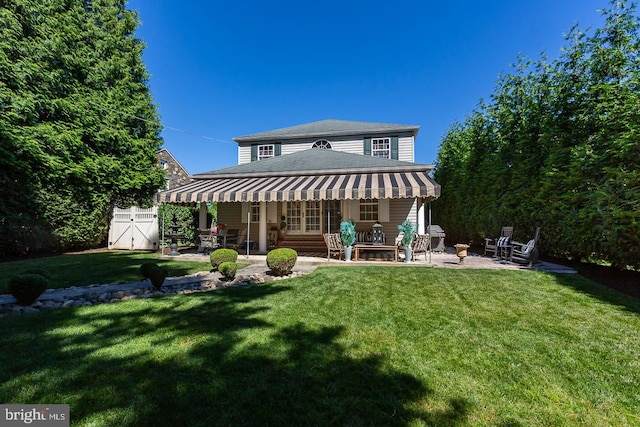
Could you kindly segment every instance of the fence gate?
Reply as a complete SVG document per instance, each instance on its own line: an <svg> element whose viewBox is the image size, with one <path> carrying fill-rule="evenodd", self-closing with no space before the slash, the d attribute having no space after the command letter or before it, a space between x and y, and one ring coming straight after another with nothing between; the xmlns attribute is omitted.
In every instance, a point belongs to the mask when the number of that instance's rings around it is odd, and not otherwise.
<svg viewBox="0 0 640 427"><path fill-rule="evenodd" d="M144 209L135 207L131 207L127 209L114 208L113 217L109 228L108 245L108 249L133 250L157 250L159 247L159 230L157 210L157 206Z"/></svg>

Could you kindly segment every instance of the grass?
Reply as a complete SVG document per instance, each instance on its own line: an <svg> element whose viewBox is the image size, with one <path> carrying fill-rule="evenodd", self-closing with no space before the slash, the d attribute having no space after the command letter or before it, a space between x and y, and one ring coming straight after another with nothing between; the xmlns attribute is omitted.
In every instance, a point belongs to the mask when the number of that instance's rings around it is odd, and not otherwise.
<svg viewBox="0 0 640 427"><path fill-rule="evenodd" d="M101 251L78 254L68 254L0 263L0 293L7 293L7 283L10 278L21 273L37 270L45 270L49 275L49 288L63 288L73 286L83 286L91 284L101 284L137 281L142 280L139 268L144 262L154 262L168 269L170 276L181 276L210 270L212 265L208 262L190 261L181 261L177 259L160 258L160 253L121 251Z"/></svg>
<svg viewBox="0 0 640 427"><path fill-rule="evenodd" d="M640 425L640 304L576 275L553 275L540 272L388 267L321 267L312 275L256 286L63 310L0 319L0 401L4 403L70 403L72 425L128 426L141 425L388 425L411 426L607 426Z"/></svg>

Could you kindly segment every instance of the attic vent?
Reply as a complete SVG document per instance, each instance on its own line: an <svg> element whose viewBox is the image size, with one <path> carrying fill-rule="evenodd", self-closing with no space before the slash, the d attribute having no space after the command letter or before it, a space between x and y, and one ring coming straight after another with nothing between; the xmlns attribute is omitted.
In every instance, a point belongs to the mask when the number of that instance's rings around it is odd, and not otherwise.
<svg viewBox="0 0 640 427"><path fill-rule="evenodd" d="M332 147L329 141L325 140L318 140L313 143L312 148L331 149L332 149Z"/></svg>

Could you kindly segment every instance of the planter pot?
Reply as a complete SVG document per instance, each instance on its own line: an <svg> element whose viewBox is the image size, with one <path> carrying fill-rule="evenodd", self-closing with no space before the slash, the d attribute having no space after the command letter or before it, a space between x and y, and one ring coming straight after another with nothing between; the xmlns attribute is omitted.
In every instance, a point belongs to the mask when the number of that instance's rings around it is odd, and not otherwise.
<svg viewBox="0 0 640 427"><path fill-rule="evenodd" d="M457 254L460 260L459 259L459 264L463 264L464 259L467 255L467 250L470 246L466 244L457 244L453 246L456 248Z"/></svg>
<svg viewBox="0 0 640 427"><path fill-rule="evenodd" d="M349 262L350 260L351 262L353 246L348 246L344 248L345 252L345 260Z"/></svg>
<svg viewBox="0 0 640 427"><path fill-rule="evenodd" d="M411 263L412 261L412 251L411 247L405 247L405 262L407 263Z"/></svg>

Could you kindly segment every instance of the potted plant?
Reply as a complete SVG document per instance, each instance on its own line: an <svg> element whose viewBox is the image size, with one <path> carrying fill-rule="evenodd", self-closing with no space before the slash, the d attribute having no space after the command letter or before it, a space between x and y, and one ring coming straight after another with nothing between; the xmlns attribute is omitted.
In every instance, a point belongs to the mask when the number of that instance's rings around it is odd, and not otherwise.
<svg viewBox="0 0 640 427"><path fill-rule="evenodd" d="M340 225L340 235L341 241L345 249L345 261L351 261L351 258L353 246L356 240L355 224L351 218L347 221L342 221Z"/></svg>
<svg viewBox="0 0 640 427"><path fill-rule="evenodd" d="M408 220L404 220L398 227L399 232L403 233L401 243L404 247L405 253L405 262L411 262L412 256L412 244L415 234L416 229L413 223Z"/></svg>

